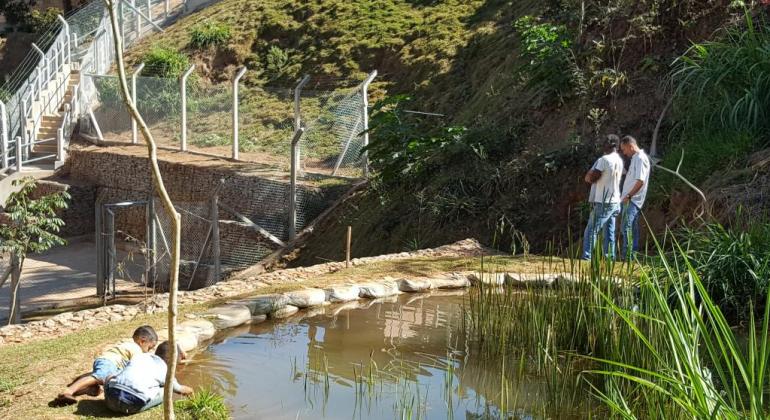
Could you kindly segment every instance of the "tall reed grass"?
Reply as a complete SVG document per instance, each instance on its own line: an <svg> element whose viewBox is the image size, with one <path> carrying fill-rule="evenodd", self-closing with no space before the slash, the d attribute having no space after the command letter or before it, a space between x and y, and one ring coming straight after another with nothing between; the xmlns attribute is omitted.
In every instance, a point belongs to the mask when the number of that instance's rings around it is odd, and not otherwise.
<svg viewBox="0 0 770 420"><path fill-rule="evenodd" d="M589 386L592 395L607 408L607 415L625 418L765 418L768 411L764 395L768 380L767 369L770 353L768 346L768 310L766 305L762 323L756 322L752 310L746 336L733 329L692 264L686 250L673 240L674 254L665 252L659 244L655 260L660 267L618 267L597 257L587 265L573 265L566 281L547 287L520 288L509 285L493 287L480 283L470 294L467 302L464 329L482 357L509 360L526 360L547 382L552 403L561 406L573 406L586 400L579 383Z"/></svg>

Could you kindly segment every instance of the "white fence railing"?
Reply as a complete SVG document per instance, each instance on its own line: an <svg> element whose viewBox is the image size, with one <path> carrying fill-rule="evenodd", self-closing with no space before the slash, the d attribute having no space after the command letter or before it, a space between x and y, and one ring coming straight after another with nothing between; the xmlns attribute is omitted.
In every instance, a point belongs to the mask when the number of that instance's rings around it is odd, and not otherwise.
<svg viewBox="0 0 770 420"><path fill-rule="evenodd" d="M70 73L74 70L81 70L99 74L106 74L112 66L115 58L109 13L101 0L95 0L65 18L60 16L56 26L42 36L40 45L32 44L29 57L23 62L37 64L21 66L10 78L0 96L0 174L12 169L21 170L23 164L49 158L51 156L32 156L38 143L57 141L57 161L63 158L67 140L77 120L84 115L88 115L94 89L77 85L73 86L73 97L68 113L63 103L69 84ZM116 3L121 30L126 46L158 28L158 24L178 13L180 5L184 4L184 0L143 0L139 6L136 0L121 0ZM55 138L38 138L44 116L63 115L65 120Z"/></svg>

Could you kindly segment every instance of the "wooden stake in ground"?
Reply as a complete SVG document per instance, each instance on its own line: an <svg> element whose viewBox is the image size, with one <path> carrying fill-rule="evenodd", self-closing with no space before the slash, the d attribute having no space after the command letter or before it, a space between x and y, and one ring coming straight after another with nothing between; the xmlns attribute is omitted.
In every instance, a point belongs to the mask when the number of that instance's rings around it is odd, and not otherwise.
<svg viewBox="0 0 770 420"><path fill-rule="evenodd" d="M353 227L349 226L347 227L346 248L346 268L350 267L351 251L352 229L352 228Z"/></svg>
<svg viewBox="0 0 770 420"><path fill-rule="evenodd" d="M164 419L171 420L175 418L172 398L174 388L170 386L175 376L178 354L175 336L175 330L177 315L177 296L180 255L181 217L176 211L164 184L158 163L157 154L157 145L145 121L134 104L128 87L119 24L114 0L103 0L109 11L114 46L122 98L130 114L140 129L147 147L151 168L154 189L159 195L164 208L171 221L171 254L169 288L168 319L168 338L170 351L164 391Z"/></svg>

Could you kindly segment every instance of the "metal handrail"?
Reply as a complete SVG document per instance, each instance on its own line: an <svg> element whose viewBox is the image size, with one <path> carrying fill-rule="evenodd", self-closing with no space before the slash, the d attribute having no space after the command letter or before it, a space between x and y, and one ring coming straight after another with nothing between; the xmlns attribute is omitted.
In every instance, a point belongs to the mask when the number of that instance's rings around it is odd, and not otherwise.
<svg viewBox="0 0 770 420"><path fill-rule="evenodd" d="M84 63L90 62L100 70L107 70L114 60L113 51L109 47L111 36L109 17L104 6L97 2L92 2L67 17L59 16L61 24L58 28L50 28L40 45L47 45L46 51L36 48L38 54L30 54L25 61L23 72L31 70L21 83L13 82L18 88L5 102L7 119L0 129L4 131L7 138L7 147L0 151L1 157L5 167L0 167L0 174L13 166L19 171L23 163L34 160L24 160L31 146L51 141L51 139L37 140L36 136L40 129L44 115L55 112L66 94L67 90L68 78L63 76L53 87L51 82L59 78L65 65L71 65L70 69L85 69ZM73 122L89 109L83 101L89 100L90 89L87 84L82 86L78 84L73 87L73 95L61 126L62 135L68 136L73 128ZM98 23L82 25L81 16L99 18ZM146 31L141 28L126 45L142 37ZM145 0L150 8L154 5L162 4L165 0ZM151 18L147 28L160 29ZM51 87L48 97L42 98L43 91ZM24 153L20 150L11 150L15 147L25 147ZM32 67L36 55L40 56L36 64ZM166 3L166 16L171 11ZM20 80L24 73L17 71ZM146 19L143 13L135 11ZM41 107L32 106L38 102Z"/></svg>

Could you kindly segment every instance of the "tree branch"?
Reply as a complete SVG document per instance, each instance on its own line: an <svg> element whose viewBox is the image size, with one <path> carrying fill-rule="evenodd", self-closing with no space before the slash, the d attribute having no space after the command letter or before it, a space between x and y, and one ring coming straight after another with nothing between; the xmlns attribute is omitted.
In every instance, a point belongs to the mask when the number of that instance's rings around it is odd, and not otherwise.
<svg viewBox="0 0 770 420"><path fill-rule="evenodd" d="M165 187L158 163L156 142L145 121L132 101L126 76L122 44L123 40L120 35L119 25L114 0L103 0L109 11L113 40L117 63L117 68L123 101L132 117L136 120L146 144L151 167L153 185L160 198L163 205L171 220L171 231L172 241L168 312L168 339L170 350L164 392L164 419L169 420L175 420L172 396L173 392L172 384L175 377L178 353L175 336L175 330L177 315L177 293L179 277L181 219L175 208Z"/></svg>

